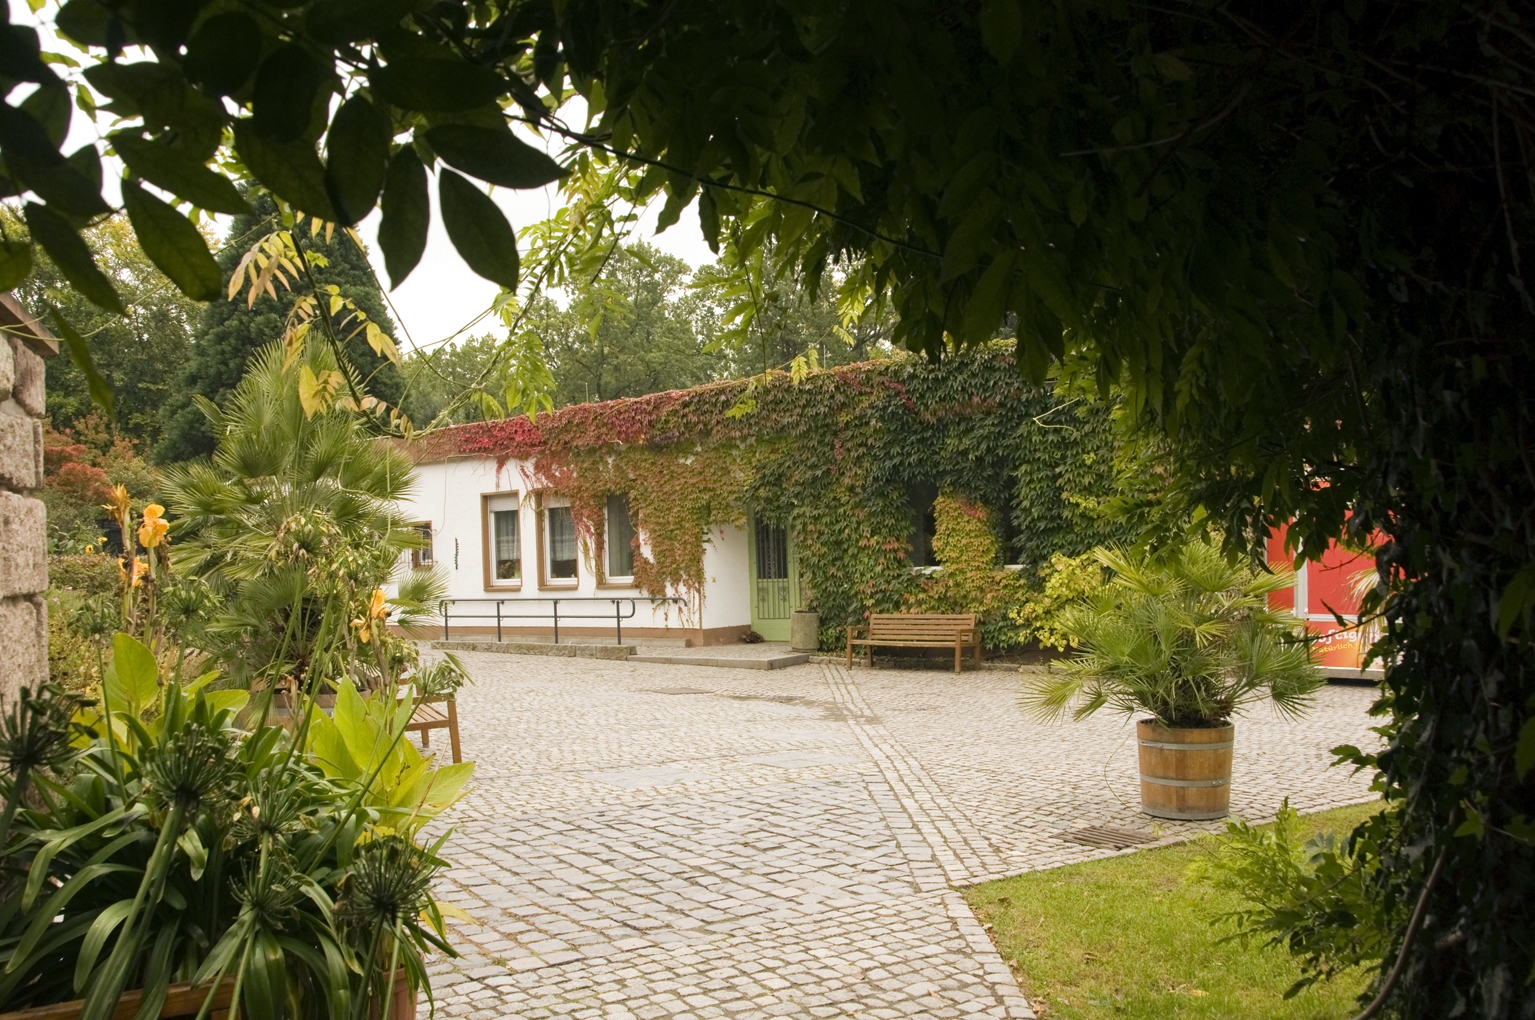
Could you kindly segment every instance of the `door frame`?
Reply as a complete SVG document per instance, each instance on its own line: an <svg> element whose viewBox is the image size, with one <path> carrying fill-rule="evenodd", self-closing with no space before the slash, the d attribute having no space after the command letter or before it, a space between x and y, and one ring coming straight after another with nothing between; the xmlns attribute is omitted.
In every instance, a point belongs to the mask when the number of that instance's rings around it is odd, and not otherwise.
<svg viewBox="0 0 1535 1020"><path fill-rule="evenodd" d="M746 579L751 628L765 639L771 641L789 641L790 619L787 615L781 619L764 619L759 615L757 594L758 572L757 519L754 511L747 511L748 574ZM789 596L790 611L800 608L801 595L796 547L789 526L784 526L787 549Z"/></svg>

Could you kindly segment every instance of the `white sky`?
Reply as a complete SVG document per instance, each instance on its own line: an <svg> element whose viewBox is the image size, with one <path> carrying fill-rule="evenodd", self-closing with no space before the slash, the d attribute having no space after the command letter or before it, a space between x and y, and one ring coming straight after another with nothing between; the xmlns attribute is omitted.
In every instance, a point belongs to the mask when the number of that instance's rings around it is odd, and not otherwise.
<svg viewBox="0 0 1535 1020"><path fill-rule="evenodd" d="M395 290L387 291L388 277L375 242L379 216L377 209L357 227L367 244L379 280L383 284L399 325L397 340L405 351L412 346L431 346L457 333L488 309L499 288L474 274L458 257L437 216L435 179L431 185L433 216L426 252L412 274ZM659 202L645 214L633 235L696 267L714 260L699 228L695 207L684 213L680 221L658 236L654 231ZM524 192L496 188L491 194L516 230L552 215L561 205L557 189L554 185ZM73 45L57 38L29 8L25 0L8 0L12 23L39 25L44 49L80 57ZM95 125L77 110L72 119L65 152L101 138L109 128L107 114ZM121 164L113 158L104 162L105 199L116 204L120 201L116 184L121 174ZM490 317L459 337L501 329L499 322ZM227 229L228 216L214 217L221 234ZM50 19L58 4L52 1L41 14ZM557 155L561 145L551 140L550 153ZM539 145L539 140L524 132L524 139ZM580 112L571 110L572 124Z"/></svg>

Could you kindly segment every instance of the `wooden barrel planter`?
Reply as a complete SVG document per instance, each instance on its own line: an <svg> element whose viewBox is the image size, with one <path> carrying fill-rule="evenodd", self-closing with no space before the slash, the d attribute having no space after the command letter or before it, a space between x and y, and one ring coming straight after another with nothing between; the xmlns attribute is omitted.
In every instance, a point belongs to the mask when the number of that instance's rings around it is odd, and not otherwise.
<svg viewBox="0 0 1535 1020"><path fill-rule="evenodd" d="M1142 810L1153 817L1180 820L1205 820L1225 817L1229 812L1230 790L1234 739L1234 724L1203 728L1167 728L1152 720L1139 720L1137 726Z"/></svg>

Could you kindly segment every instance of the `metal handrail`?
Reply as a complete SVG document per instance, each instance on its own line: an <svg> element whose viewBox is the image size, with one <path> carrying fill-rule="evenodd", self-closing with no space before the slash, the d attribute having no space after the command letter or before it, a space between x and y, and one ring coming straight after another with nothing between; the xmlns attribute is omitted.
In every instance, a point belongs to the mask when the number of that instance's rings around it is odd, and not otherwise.
<svg viewBox="0 0 1535 1020"><path fill-rule="evenodd" d="M659 603L673 604L686 609L686 600L676 596L639 599L632 597L571 596L567 597L446 599L439 603L443 626L443 639L448 641L450 633L450 607L466 604L494 604L494 612L457 614L460 620L494 619L496 623L496 641L503 640L503 621L525 619L552 619L554 644L559 644L559 626L561 618L560 603L611 603L612 612L599 614L565 613L565 620L613 620L616 630L616 644L622 645L622 621L636 617L638 600L648 601L652 607ZM522 606L531 603L551 603L550 610L538 613L506 613L503 608L507 604Z"/></svg>

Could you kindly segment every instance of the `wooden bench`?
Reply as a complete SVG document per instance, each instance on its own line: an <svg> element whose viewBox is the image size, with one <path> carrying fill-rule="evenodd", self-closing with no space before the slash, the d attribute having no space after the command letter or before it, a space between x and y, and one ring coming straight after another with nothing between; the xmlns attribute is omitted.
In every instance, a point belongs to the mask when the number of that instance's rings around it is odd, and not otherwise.
<svg viewBox="0 0 1535 1020"><path fill-rule="evenodd" d="M896 614L871 614L868 625L863 627L852 626L848 628L848 667L852 665L855 645L867 646L867 664L872 667L875 646L887 647L942 648L953 647L956 674L961 671L962 655L965 646L974 647L975 662L980 664L982 654L981 637L974 614L927 614L900 613Z"/></svg>
<svg viewBox="0 0 1535 1020"><path fill-rule="evenodd" d="M458 720L456 710L456 701L450 698L440 698L421 701L405 728L407 732L420 732L423 747L430 747L430 731L434 729L444 729L448 731L453 762L459 764L462 760Z"/></svg>

